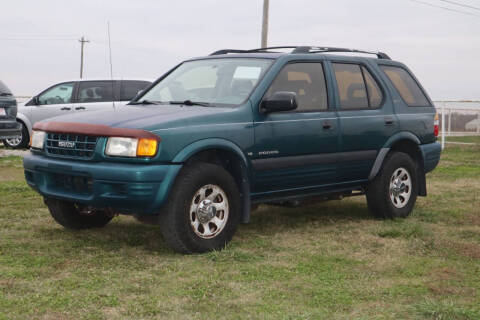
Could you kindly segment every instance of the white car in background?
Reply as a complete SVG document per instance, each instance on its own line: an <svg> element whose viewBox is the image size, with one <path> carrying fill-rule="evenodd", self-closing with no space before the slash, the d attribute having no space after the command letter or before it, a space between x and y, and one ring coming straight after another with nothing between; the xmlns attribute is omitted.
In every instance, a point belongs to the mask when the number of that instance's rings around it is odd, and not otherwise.
<svg viewBox="0 0 480 320"><path fill-rule="evenodd" d="M141 91L150 85L152 81L146 80L133 80L129 79L107 80L90 80L82 79L58 83L46 89L37 95L33 97L23 105L18 106L17 120L22 126L22 135L18 137L3 140L3 144L9 147L16 148L24 148L28 147L29 141L33 126L37 122L49 118L70 113L103 110L108 108L112 108L115 102L115 107L127 104L132 99Z"/></svg>

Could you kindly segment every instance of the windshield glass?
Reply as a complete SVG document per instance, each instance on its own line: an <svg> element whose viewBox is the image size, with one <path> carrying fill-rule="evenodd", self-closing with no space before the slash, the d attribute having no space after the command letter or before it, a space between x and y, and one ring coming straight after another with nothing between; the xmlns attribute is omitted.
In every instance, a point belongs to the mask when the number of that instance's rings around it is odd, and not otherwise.
<svg viewBox="0 0 480 320"><path fill-rule="evenodd" d="M244 102L248 97L259 80L263 75L271 64L273 60L265 59L259 59L226 58L222 59L212 59L189 61L182 64L142 96L136 103L149 102L181 102L185 101L205 103L211 105L233 106Z"/></svg>

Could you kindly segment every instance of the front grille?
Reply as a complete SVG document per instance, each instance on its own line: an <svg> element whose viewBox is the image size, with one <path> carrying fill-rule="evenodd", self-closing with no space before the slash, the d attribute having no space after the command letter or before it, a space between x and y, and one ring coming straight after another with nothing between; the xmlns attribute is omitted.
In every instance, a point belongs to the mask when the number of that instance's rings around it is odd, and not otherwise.
<svg viewBox="0 0 480 320"><path fill-rule="evenodd" d="M68 134L52 133L47 133L46 146L46 152L51 155L62 157L89 159L93 157L98 137L85 135Z"/></svg>

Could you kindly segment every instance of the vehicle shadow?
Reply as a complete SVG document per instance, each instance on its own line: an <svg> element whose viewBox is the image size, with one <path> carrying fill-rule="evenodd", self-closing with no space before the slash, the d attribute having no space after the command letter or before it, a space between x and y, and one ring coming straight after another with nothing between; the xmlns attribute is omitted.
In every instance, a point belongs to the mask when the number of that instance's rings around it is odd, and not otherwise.
<svg viewBox="0 0 480 320"><path fill-rule="evenodd" d="M339 226L358 221L372 220L373 218L364 202L348 201L330 201L303 207L285 207L269 205L263 205L251 215L250 223L241 225L236 233L242 238L244 234L252 235L273 236L278 233L299 230L313 226L320 228L335 225ZM174 255L175 253L163 242L159 226L141 223L130 217L121 216L113 219L105 228L75 231L65 229L58 226L41 227L37 228L38 237L48 241L65 241L68 246L78 248L93 248L104 251L119 251L125 249L137 248L142 250L164 255Z"/></svg>

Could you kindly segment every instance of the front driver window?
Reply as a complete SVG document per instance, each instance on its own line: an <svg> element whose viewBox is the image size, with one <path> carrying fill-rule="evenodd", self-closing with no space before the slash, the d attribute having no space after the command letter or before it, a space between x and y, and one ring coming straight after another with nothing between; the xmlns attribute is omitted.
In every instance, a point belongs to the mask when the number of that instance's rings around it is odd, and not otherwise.
<svg viewBox="0 0 480 320"><path fill-rule="evenodd" d="M62 104L71 103L74 84L73 82L69 83L63 83L55 86L49 89L38 97L39 105L47 105Z"/></svg>
<svg viewBox="0 0 480 320"><path fill-rule="evenodd" d="M297 104L298 106L295 112L323 111L328 109L328 101L326 85L322 63L315 63L309 62L307 63L291 63L284 67L277 76L265 95L266 99L275 93L281 91L292 92L296 94Z"/></svg>

